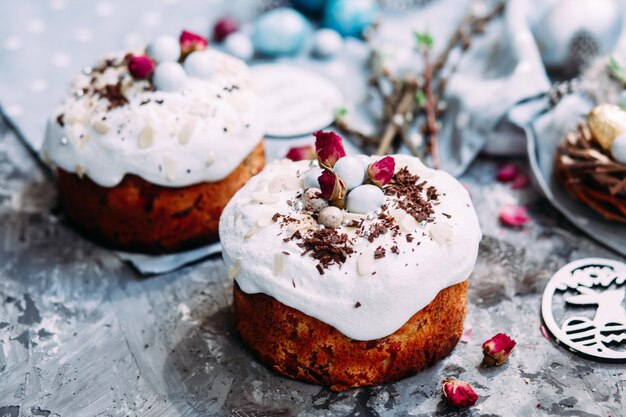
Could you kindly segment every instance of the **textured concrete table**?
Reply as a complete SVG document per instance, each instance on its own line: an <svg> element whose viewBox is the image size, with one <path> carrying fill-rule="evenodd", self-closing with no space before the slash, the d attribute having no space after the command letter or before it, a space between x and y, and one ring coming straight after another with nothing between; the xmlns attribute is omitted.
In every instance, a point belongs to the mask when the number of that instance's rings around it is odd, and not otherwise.
<svg viewBox="0 0 626 417"><path fill-rule="evenodd" d="M233 326L230 307L232 283L228 279L220 256L166 275L141 278L110 251L99 247L69 229L56 210L53 184L5 124L0 126L0 381L0 416L312 416L458 415L440 399L440 379L453 376L470 382L481 397L475 406L459 414L475 416L626 416L626 366L595 363L575 356L541 335L539 308L542 289L552 273L568 261L586 256L618 257L580 234L531 189L515 192L493 180L498 161L479 160L463 179L475 201L484 232L478 263L470 285L466 338L447 359L417 376L382 386L337 393L315 386L283 379L257 363L243 346ZM503 330L519 342L508 364L496 369L480 369L482 341ZM517 201L529 205L533 223L522 230L503 229L496 218L499 205Z"/></svg>

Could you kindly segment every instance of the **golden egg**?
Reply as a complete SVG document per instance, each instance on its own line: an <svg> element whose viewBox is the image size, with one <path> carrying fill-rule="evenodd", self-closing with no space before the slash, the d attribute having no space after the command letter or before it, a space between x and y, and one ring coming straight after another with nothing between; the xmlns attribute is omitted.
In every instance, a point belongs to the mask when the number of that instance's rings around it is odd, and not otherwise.
<svg viewBox="0 0 626 417"><path fill-rule="evenodd" d="M620 109L617 105L609 104L603 104L594 108L587 116L587 120L590 131L592 135L604 149L609 150L616 137L622 133L626 133L626 112Z"/></svg>

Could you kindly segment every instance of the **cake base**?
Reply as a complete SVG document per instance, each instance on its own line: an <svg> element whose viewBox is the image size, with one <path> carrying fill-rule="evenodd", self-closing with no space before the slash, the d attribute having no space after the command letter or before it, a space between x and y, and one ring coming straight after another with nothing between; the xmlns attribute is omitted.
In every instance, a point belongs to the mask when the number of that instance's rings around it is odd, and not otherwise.
<svg viewBox="0 0 626 417"><path fill-rule="evenodd" d="M375 385L404 378L431 366L451 352L461 338L466 310L466 298L468 283L465 281L442 290L430 304L410 318L400 329L386 337L369 341L357 341L347 337L331 326L290 307L265 294L246 294L234 283L234 304L236 324L244 341L262 363L282 375L295 379L329 387L334 391L343 391L351 388Z"/></svg>
<svg viewBox="0 0 626 417"><path fill-rule="evenodd" d="M126 175L120 184L110 188L100 186L89 179L59 169L57 184L61 204L69 220L80 230L105 245L126 251L148 253L167 253L189 249L217 241L219 218L225 206L235 193L253 176L260 172L266 162L262 140L251 154L232 172L222 180L210 183L206 182L183 187L165 187L148 182L135 175Z"/></svg>

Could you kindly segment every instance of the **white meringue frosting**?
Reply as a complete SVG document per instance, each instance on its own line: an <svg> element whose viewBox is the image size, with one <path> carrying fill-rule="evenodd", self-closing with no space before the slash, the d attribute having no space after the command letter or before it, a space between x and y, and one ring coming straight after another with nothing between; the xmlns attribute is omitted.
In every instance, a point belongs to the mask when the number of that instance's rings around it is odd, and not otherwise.
<svg viewBox="0 0 626 417"><path fill-rule="evenodd" d="M110 187L117 185L126 174L134 174L152 183L164 186L180 187L201 182L213 182L225 178L246 158L261 141L264 131L261 99L254 87L249 70L243 61L210 48L202 52L212 64L210 70L212 74L209 78L186 77L181 92L154 91L149 81L133 79L124 60L124 54L106 56L93 70L86 71L74 80L68 94L49 121L41 154L44 160L67 171L86 176L101 186ZM94 88L103 91L117 85L128 102L114 107L103 94L93 92Z"/></svg>
<svg viewBox="0 0 626 417"><path fill-rule="evenodd" d="M317 165L308 161L293 162L286 160L272 162L235 195L223 212L220 223L220 237L229 276L235 279L242 291L249 294L264 293L289 306L332 326L348 337L357 340L371 340L388 336L404 325L409 319L432 301L441 290L468 279L476 260L481 234L479 223L468 193L460 183L447 173L427 168L419 159L404 155L395 155L396 174L403 168L420 178L415 183L425 182L422 198L427 202L427 188L434 187L437 197L432 201L429 221L419 221L400 207L402 197L388 193L382 211L366 216L344 212L344 224L334 231L339 235L346 235L352 252L346 255L345 261L320 267L320 262L313 257L315 250L305 253L304 242L322 228L304 208L301 199L304 177ZM381 234L373 233L382 222L386 226ZM301 238L291 237L298 231Z"/></svg>

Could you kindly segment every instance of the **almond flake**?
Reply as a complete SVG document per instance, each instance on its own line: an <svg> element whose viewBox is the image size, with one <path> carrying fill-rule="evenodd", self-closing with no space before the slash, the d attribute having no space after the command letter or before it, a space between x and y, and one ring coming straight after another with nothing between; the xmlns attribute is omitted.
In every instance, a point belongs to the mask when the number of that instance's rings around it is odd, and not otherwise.
<svg viewBox="0 0 626 417"><path fill-rule="evenodd" d="M228 268L227 275L229 279L234 279L237 275L239 273L241 265L241 261L239 259L235 261L235 263Z"/></svg>
<svg viewBox="0 0 626 417"><path fill-rule="evenodd" d="M257 219L257 223L256 224L261 228L267 227L268 226L273 223L273 217L275 213L272 211L268 211L261 213Z"/></svg>
<svg viewBox="0 0 626 417"><path fill-rule="evenodd" d="M86 133L81 136L78 144L78 149L81 150L86 146L90 139L90 135Z"/></svg>
<svg viewBox="0 0 626 417"><path fill-rule="evenodd" d="M248 239L254 235L258 230L259 228L257 224L253 224L246 232L244 235L244 239Z"/></svg>
<svg viewBox="0 0 626 417"><path fill-rule="evenodd" d="M108 124L101 120L97 120L97 121L93 123L92 128L98 133L103 135L107 133L110 129L110 127Z"/></svg>
<svg viewBox="0 0 626 417"><path fill-rule="evenodd" d="M264 204L274 204L278 202L280 197L276 194L269 193L265 192L253 192L252 195L253 199L259 203Z"/></svg>
<svg viewBox="0 0 626 417"><path fill-rule="evenodd" d="M192 133L195 129L197 122L197 118L192 118L183 125L178 134L178 140L181 145L185 145L190 141Z"/></svg>
<svg viewBox="0 0 626 417"><path fill-rule="evenodd" d="M144 149L149 148L153 143L153 137L154 133L153 129L149 126L145 126L140 132L138 136L138 144L139 148Z"/></svg>
<svg viewBox="0 0 626 417"><path fill-rule="evenodd" d="M452 226L448 223L437 223L430 226L430 235L434 241L441 245L451 242L453 237L453 230Z"/></svg>
<svg viewBox="0 0 626 417"><path fill-rule="evenodd" d="M357 258L357 271L360 276L372 275L376 271L375 264L374 251L365 252Z"/></svg>
<svg viewBox="0 0 626 417"><path fill-rule="evenodd" d="M214 153L211 152L208 156L206 161L206 165L207 167L212 165L213 164L215 160L215 156Z"/></svg>
<svg viewBox="0 0 626 417"><path fill-rule="evenodd" d="M166 156L163 160L163 168L165 172L166 176L166 178L170 181L171 181L175 180L176 176L176 162L171 158Z"/></svg>
<svg viewBox="0 0 626 417"><path fill-rule="evenodd" d="M85 171L83 167L79 164L77 164L75 170L78 177L82 179L85 173Z"/></svg>
<svg viewBox="0 0 626 417"><path fill-rule="evenodd" d="M401 230L406 233L410 233L415 231L419 226L419 224L415 218L409 215L406 215L399 223Z"/></svg>
<svg viewBox="0 0 626 417"><path fill-rule="evenodd" d="M277 276L284 272L285 266L285 256L283 253L279 252L274 255L273 262L273 273L276 277Z"/></svg>

